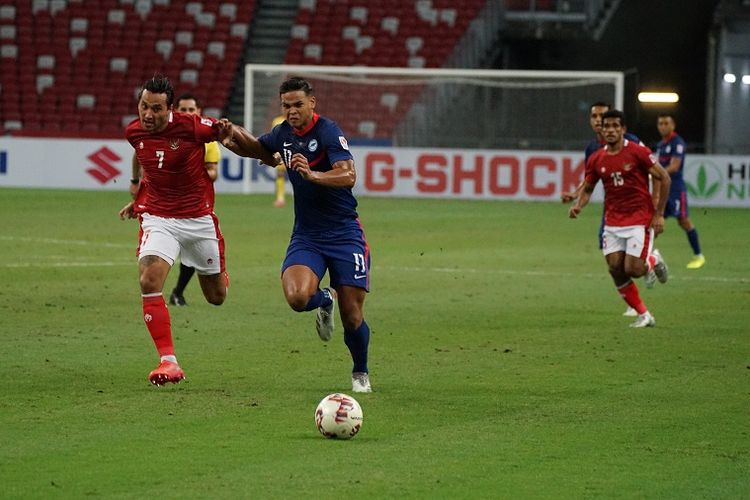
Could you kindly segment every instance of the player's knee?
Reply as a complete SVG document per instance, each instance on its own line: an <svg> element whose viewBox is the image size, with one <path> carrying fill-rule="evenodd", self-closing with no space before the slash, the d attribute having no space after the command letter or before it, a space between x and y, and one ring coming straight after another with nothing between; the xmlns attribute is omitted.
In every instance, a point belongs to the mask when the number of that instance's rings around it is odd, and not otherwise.
<svg viewBox="0 0 750 500"><path fill-rule="evenodd" d="M306 310L307 305L310 300L311 296L305 294L299 293L286 293L286 299L289 305L294 311L298 312L302 312Z"/></svg>
<svg viewBox="0 0 750 500"><path fill-rule="evenodd" d="M226 289L215 289L207 291L204 295L208 303L218 306L223 304L225 302L227 293L226 294Z"/></svg>
<svg viewBox="0 0 750 500"><path fill-rule="evenodd" d="M621 265L609 264L608 267L608 271L611 276L615 278L621 277L624 273Z"/></svg>
<svg viewBox="0 0 750 500"><path fill-rule="evenodd" d="M363 314L361 309L354 307L349 308L344 305L341 308L341 315L342 325L345 331L354 331L359 327L363 320Z"/></svg>
<svg viewBox="0 0 750 500"><path fill-rule="evenodd" d="M156 293L161 291L162 285L159 280L152 275L148 273L141 273L139 280L140 284L141 292L145 294Z"/></svg>
<svg viewBox="0 0 750 500"><path fill-rule="evenodd" d="M342 323L344 330L350 332L354 331L358 329L362 322L362 316L360 315L357 317L350 317L342 318Z"/></svg>
<svg viewBox="0 0 750 500"><path fill-rule="evenodd" d="M645 263L637 263L633 264L626 264L624 270L625 275L631 278L639 278L643 276L647 273L648 269Z"/></svg>
<svg viewBox="0 0 750 500"><path fill-rule="evenodd" d="M216 295L209 297L207 297L207 300L210 304L218 306L223 304L226 298L226 297L225 293L224 295Z"/></svg>

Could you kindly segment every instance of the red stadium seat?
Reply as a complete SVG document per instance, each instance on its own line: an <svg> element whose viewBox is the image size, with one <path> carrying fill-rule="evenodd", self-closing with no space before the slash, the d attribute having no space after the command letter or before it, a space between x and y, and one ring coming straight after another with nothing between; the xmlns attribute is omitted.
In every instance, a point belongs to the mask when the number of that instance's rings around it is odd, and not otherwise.
<svg viewBox="0 0 750 500"><path fill-rule="evenodd" d="M289 64L313 64L386 66L397 67L441 67L471 22L485 4L485 0L419 0L415 2L350 0L346 1L302 0L294 25L307 26L307 30L296 30L289 43L285 62ZM419 88L414 86L391 90L384 104L382 95L367 95L353 108L346 102L339 102L336 85L318 87L317 93L329 109L346 109L340 124L351 134L360 134L367 138L390 138L397 123L394 117L408 109L419 94ZM340 26L339 31L331 30L329 26Z"/></svg>
<svg viewBox="0 0 750 500"><path fill-rule="evenodd" d="M202 99L217 109L225 108L232 82L224 73L228 68L235 69L239 64L254 5L253 1L237 0L190 2L183 0L98 0L95 8L87 2L67 0L0 1L0 57L3 70L0 75L0 128L7 121L20 122L23 130L32 130L36 133L111 133L117 137L121 136L123 124L132 120L136 107L133 97L141 82L158 72L165 72L172 80L178 93L188 90L200 91ZM102 120L80 120L81 109L101 109ZM21 113L34 117L21 120Z"/></svg>

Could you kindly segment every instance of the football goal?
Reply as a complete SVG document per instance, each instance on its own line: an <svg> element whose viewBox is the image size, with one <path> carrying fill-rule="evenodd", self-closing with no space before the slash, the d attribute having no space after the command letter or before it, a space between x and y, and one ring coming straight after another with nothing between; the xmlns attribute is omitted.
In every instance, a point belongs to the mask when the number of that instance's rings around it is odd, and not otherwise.
<svg viewBox="0 0 750 500"><path fill-rule="evenodd" d="M591 103L603 100L622 110L624 89L624 75L620 72L436 69L248 64L245 69L245 97L244 119L246 128L257 135L269 130L272 120L280 113L278 87L283 80L291 76L302 76L312 84L317 101L316 111L336 121L352 144L379 146L499 149L580 150L591 137L588 114Z"/></svg>

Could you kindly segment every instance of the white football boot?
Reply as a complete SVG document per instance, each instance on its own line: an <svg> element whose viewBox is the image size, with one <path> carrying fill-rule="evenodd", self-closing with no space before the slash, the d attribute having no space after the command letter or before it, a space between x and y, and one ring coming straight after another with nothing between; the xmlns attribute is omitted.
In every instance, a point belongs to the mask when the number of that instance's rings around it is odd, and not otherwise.
<svg viewBox="0 0 750 500"><path fill-rule="evenodd" d="M318 310L316 320L316 329L320 339L326 342L331 339L334 328L334 316L336 297L336 292L329 288L325 288L321 290L331 298L332 302L329 306L323 307L319 307Z"/></svg>
<svg viewBox="0 0 750 500"><path fill-rule="evenodd" d="M633 308L629 306L628 307L623 314L623 316L629 317L633 317L638 316L638 315L637 311Z"/></svg>
<svg viewBox="0 0 750 500"><path fill-rule="evenodd" d="M666 283L668 279L668 269L667 265L665 261L661 255L658 249L653 249L652 254L656 259L656 263L653 270L660 283Z"/></svg>
<svg viewBox="0 0 750 500"><path fill-rule="evenodd" d="M370 384L369 377L368 373L364 372L352 372L352 391L356 393L371 393L372 389Z"/></svg>
<svg viewBox="0 0 750 500"><path fill-rule="evenodd" d="M637 319L629 325L631 327L636 328L651 327L655 326L656 322L654 317L650 312L646 311L645 313L638 315Z"/></svg>

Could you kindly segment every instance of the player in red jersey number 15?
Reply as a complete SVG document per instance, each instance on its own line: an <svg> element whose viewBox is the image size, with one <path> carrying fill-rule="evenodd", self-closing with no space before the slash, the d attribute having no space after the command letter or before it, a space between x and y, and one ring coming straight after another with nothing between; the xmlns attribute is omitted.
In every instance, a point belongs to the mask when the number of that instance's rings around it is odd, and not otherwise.
<svg viewBox="0 0 750 500"><path fill-rule="evenodd" d="M668 277L666 264L658 251L653 248L654 236L664 231L664 211L670 188L670 176L646 147L624 139L625 122L623 112L611 109L602 116L603 134L606 145L591 156L586 164L584 185L575 203L569 210L569 218L576 218L588 203L597 182L601 180L604 188L604 214L605 221L602 250L612 277L619 293L626 303L637 311L638 316L631 326L636 327L655 326L655 320L641 299L636 285L632 279L651 274L661 282L666 282ZM649 174L654 181L654 189L659 191L656 206L649 189Z"/></svg>

